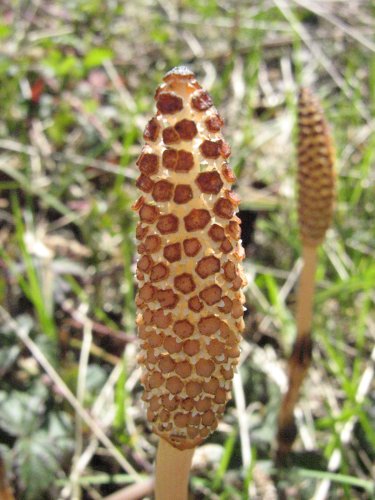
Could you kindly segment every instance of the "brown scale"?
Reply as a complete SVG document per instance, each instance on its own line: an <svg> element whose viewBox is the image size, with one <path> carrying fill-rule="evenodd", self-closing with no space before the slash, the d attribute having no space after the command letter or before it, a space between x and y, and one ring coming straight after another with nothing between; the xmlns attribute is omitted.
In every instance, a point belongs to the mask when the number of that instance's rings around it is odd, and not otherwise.
<svg viewBox="0 0 375 500"><path fill-rule="evenodd" d="M137 322L140 341L139 362L142 368L143 400L146 406L146 416L155 432L178 449L194 448L216 429L231 393L231 381L239 359L239 344L244 325L243 321L244 297L241 290L245 283L241 262L244 254L240 244L240 221L236 214L240 199L230 190L235 177L227 161L231 151L220 132L223 122L207 92L202 89L191 72L185 68L176 68L167 74L155 95L157 113L147 124L144 133L145 145L137 162L140 173L136 185L143 194L134 205L140 220L136 230L139 257L137 265L138 292L136 299L138 310Z"/></svg>
<svg viewBox="0 0 375 500"><path fill-rule="evenodd" d="M300 91L298 106L298 124L299 128L298 149L298 183L299 187L298 206L299 223L301 239L307 246L316 246L322 242L332 219L335 182L334 173L334 152L327 124L320 105L317 99L310 90L305 88Z"/></svg>

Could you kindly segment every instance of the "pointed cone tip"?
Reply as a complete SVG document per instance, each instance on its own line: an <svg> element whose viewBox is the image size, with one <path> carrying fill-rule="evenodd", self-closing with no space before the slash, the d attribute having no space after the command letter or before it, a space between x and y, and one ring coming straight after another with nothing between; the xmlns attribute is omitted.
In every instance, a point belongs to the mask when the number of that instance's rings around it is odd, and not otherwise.
<svg viewBox="0 0 375 500"><path fill-rule="evenodd" d="M194 74L188 67L184 66L177 66L166 73L163 79L165 81L167 81L173 78L189 79L188 80L195 78Z"/></svg>

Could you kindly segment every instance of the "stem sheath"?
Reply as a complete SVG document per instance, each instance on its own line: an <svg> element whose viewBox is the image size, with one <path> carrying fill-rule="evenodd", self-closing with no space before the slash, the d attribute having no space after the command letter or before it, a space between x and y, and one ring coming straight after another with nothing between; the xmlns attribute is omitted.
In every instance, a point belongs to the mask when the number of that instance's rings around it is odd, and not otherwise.
<svg viewBox="0 0 375 500"><path fill-rule="evenodd" d="M297 337L294 345L293 350L288 362L288 388L283 398L278 419L278 428L277 461L282 462L287 454L289 453L297 433L296 426L294 420L294 409L298 399L300 390L306 374L311 362L312 342L312 337L311 330L313 314L313 302L315 287L315 278L317 259L317 246L303 246L302 254L304 263L300 279L297 297L296 322L297 330Z"/></svg>

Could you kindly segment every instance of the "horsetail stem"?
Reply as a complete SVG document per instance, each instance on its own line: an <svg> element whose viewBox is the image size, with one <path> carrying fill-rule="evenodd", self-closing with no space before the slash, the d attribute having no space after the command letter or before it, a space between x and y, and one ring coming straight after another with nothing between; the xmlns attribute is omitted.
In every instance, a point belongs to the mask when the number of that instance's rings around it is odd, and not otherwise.
<svg viewBox="0 0 375 500"><path fill-rule="evenodd" d="M301 275L297 297L296 323L297 327L297 337L288 364L288 389L282 401L278 420L277 451L277 459L281 461L290 450L296 437L297 431L294 419L294 409L299 397L299 392L311 362L313 343L311 329L313 314L313 301L315 286L315 275L317 259L317 249L324 239L326 231L330 225L332 217L335 191L334 152L328 126L318 100L308 88L300 91L298 106L298 207L300 238L302 243L302 252L304 264Z"/></svg>

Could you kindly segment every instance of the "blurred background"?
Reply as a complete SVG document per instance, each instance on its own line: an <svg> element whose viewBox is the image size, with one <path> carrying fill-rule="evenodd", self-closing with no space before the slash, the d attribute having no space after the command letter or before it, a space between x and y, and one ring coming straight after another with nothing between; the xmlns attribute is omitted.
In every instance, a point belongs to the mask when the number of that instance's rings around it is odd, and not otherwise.
<svg viewBox="0 0 375 500"><path fill-rule="evenodd" d="M238 178L248 281L246 322L237 399L231 401L220 427L196 453L191 481L191 499L372 498L375 473L374 387L375 289L375 120L375 7L371 1L241 0L139 0L135 3L117 0L1 0L0 13L0 454L17 499L99 499L129 484L140 483L151 474L158 439L148 430L140 401L141 389L136 363L136 333L134 325L135 218L130 208L137 195L134 184L144 125L154 112L153 94L164 73L176 65L187 64L211 94L226 123L224 135L232 147L231 164ZM318 281L315 303L313 363L297 409L298 437L287 468L276 471L273 465L277 411L286 383L286 363L295 334L294 315L296 285L301 268L295 196L295 132L296 100L299 84L311 87L321 100L334 135L337 150L338 194L334 223L319 254Z"/></svg>

